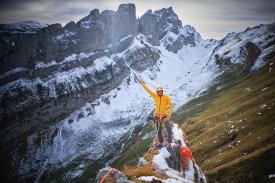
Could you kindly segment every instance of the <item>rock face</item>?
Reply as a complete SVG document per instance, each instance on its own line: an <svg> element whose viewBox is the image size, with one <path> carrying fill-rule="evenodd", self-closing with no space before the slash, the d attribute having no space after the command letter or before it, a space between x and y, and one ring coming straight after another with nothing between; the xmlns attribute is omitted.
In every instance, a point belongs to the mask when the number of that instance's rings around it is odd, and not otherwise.
<svg viewBox="0 0 275 183"><path fill-rule="evenodd" d="M77 80L75 84L78 89L72 91L73 85L70 89L63 83L58 83L48 77L59 72L69 72L74 68L81 67L88 68L98 58L123 51L131 44L135 36L139 33L146 35L150 42L155 45L159 45L160 39L170 30L175 33L179 32L178 28L181 26L181 22L171 8L166 9L162 9L153 13L149 11L138 20L136 18L135 5L131 4L121 4L117 11L104 10L101 14L98 9L92 10L89 15L85 17L76 23L70 21L64 28L59 24L55 24L38 28L37 26L33 28L31 32L21 32L14 35L6 26L0 34L2 38L1 51L1 63L0 71L3 75L0 79L0 84L5 87L2 89L3 93L1 103L2 107L1 112L1 125L4 130L2 134L1 142L8 145L15 135L10 133L9 126L16 126L14 130L18 136L38 130L42 130L45 126L54 124L64 118L71 112L77 109L87 101L92 101L120 84L125 77L129 74L129 70L122 60L116 60L113 67L99 73L87 74ZM129 65L138 71L142 71L155 64L159 58L159 53L151 49L148 46L127 54L126 59ZM23 78L32 84L32 89L19 84L13 85L11 83L19 78ZM183 46L174 46L176 43L169 47L170 50L176 50ZM21 141L14 140L11 146L14 147ZM84 88L81 86L83 82L89 86ZM52 94L52 86L56 90ZM44 83L49 82L50 87ZM124 37L128 38L119 42ZM61 101L64 105L58 105ZM38 82L37 78L43 79ZM112 87L109 86L112 80ZM51 113L50 117L46 116ZM153 35L152 40L150 35Z"/></svg>
<svg viewBox="0 0 275 183"><path fill-rule="evenodd" d="M28 137L40 141L50 135L49 142L53 142L57 135L57 130L52 127L88 102L92 103L101 96L118 87L130 73L129 66L138 71L142 71L156 64L160 53L153 48L146 44L140 48L129 50L124 57L110 57L110 55L122 52L135 43L139 25L136 15L135 4L121 4L117 11L106 10L101 13L96 9L91 11L89 15L77 22L70 22L63 27L59 24L45 25L30 22L18 25L2 25L0 34L1 38L0 60L1 108L0 112L1 130L0 140L1 146L1 161L5 162L13 172L17 172L18 163L30 152L30 148L25 148L29 143ZM26 172L28 177L35 177L37 173ZM43 167L45 160L35 164L39 167ZM26 176L25 170L15 176ZM10 157L9 152L16 150L15 154ZM42 132L41 136L32 135ZM139 39L147 39L142 35ZM41 146L37 143L33 148ZM92 108L90 114L94 114ZM108 98L104 101L108 103ZM79 114L79 118L84 115Z"/></svg>
<svg viewBox="0 0 275 183"><path fill-rule="evenodd" d="M274 23L267 25L260 25L253 28L247 28L246 30L239 33L230 33L223 39L222 39L214 49L210 57L210 60L214 61L216 65L223 69L227 69L229 67L233 65L237 65L243 67L243 70L241 74L243 76L252 71L260 67L266 63L274 54Z"/></svg>
<svg viewBox="0 0 275 183"><path fill-rule="evenodd" d="M251 42L247 42L241 50L240 53L244 60L244 64L243 75L244 75L248 74L251 69L261 54L261 49L258 48L255 44Z"/></svg>
<svg viewBox="0 0 275 183"><path fill-rule="evenodd" d="M121 83L124 78L129 74L129 70L126 66L123 60L117 60L113 66L99 73L87 74L74 83L79 86L78 90L70 91L64 83L51 82L49 76L53 75L58 72L68 72L72 69L78 67L88 68L98 57L107 56L112 52L121 51L128 47L134 39L132 38L119 42L120 39L129 35L137 35L137 22L134 4L120 5L117 12L105 10L101 13L96 9L77 23L69 22L63 29L60 23L42 27L35 26L31 29L29 28L24 32L19 32L14 35L14 30L10 29L3 25L0 35L2 43L1 48L0 85L6 87L1 89L5 91L1 97L1 125L2 129L11 125L18 127L12 130L19 136L33 130L42 130L45 126L53 124L62 119L71 112L83 106L84 102L93 101L101 95ZM18 85L4 85L23 77L32 83L32 89ZM9 144L10 140L15 137L8 130L1 133L1 142ZM116 44L109 50L105 51L109 44ZM89 86L84 89L81 85L84 82ZM55 88L54 94L50 94L51 87ZM19 72L9 72L16 68ZM11 144L18 144L17 139ZM85 52L92 52L93 54L85 54ZM139 51L145 53L150 50ZM50 86L44 85L48 81ZM65 105L58 105L59 101ZM37 81L36 78L41 78L41 81ZM22 106L23 102L27 103ZM8 77L4 77L6 73ZM28 103L25 99L29 99ZM124 26L121 26L123 21Z"/></svg>
<svg viewBox="0 0 275 183"><path fill-rule="evenodd" d="M175 170L180 172L181 171L180 160L180 145L178 144L176 144L172 149L170 152L170 154L171 154L169 158L166 158L166 161L169 167Z"/></svg>
<svg viewBox="0 0 275 183"><path fill-rule="evenodd" d="M154 45L160 45L160 41L168 31L172 31L173 33L178 34L179 32L179 28L182 27L182 23L174 12L171 7L167 9L163 9L152 12L152 10L148 10L143 16L142 15L139 21L139 32L147 36L150 42Z"/></svg>
<svg viewBox="0 0 275 183"><path fill-rule="evenodd" d="M167 52L176 53L185 47L189 49L209 49L217 45L211 56L218 55L224 60L226 54L218 52L226 43L230 43L235 35L228 37L221 42L217 41L208 42L203 40L193 27L188 25L183 26L172 8L158 10L153 12L149 10L139 19L136 18L135 4L121 4L117 11L106 10L100 13L98 9L91 10L90 14L77 22L70 22L63 27L59 24L46 25L35 22L26 22L9 25L0 25L0 126L1 130L0 137L0 150L1 164L7 172L0 172L8 177L8 181L33 180L38 179L42 176L44 170L53 170L57 167L64 166L80 156L90 154L95 160L106 154L116 151L115 147L119 146L129 137L131 132L137 124L131 122L131 120L142 120L146 113L145 110L135 111L141 108L150 106L140 100L135 102L139 102L140 108L130 102L128 108L119 110L110 107L110 100L115 100L119 91L123 90L120 100L129 94L127 88L130 83L136 83L136 72L158 71L164 58L163 53ZM96 109L100 112L100 106L105 106L104 110L108 109L108 113L101 114L100 118L94 119ZM266 45L254 44L260 48L272 49L272 38L268 38ZM255 52L255 46L247 45L247 49ZM274 26L269 26L268 34L274 30ZM94 145L101 149L97 151L91 149ZM158 49L158 45L163 46L164 50ZM266 57L272 57L272 53L268 53ZM149 78L155 78L154 74L150 74ZM9 179L12 174L15 180ZM249 64L250 69L254 62ZM113 129L107 134L109 128ZM249 51L248 57L252 56ZM185 56L181 54L180 59ZM243 56L247 52L243 51ZM63 142L64 137L67 141ZM137 97L134 93L133 97Z"/></svg>

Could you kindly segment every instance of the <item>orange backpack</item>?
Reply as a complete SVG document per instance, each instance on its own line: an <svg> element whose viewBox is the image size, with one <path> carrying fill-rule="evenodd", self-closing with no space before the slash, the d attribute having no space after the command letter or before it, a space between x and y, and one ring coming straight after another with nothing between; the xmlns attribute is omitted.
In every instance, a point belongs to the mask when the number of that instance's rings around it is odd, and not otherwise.
<svg viewBox="0 0 275 183"><path fill-rule="evenodd" d="M188 162L188 161L193 159L191 150L186 146L181 146L180 149L180 159L182 167L184 170L188 170L189 169Z"/></svg>

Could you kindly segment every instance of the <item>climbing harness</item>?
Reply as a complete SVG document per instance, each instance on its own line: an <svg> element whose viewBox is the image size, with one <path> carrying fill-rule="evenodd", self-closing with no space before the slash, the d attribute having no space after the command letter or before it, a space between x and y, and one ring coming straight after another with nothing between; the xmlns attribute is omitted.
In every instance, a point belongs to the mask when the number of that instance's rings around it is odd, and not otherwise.
<svg viewBox="0 0 275 183"><path fill-rule="evenodd" d="M153 120L152 121L154 127L156 132L155 137L154 136L155 142L158 138L158 134L160 126L162 125L163 128L165 128L163 136L164 136L163 138L165 139L166 138L168 133L166 127L166 116L163 117L155 116ZM153 144L153 148L154 150L156 146L154 142ZM157 122L158 124L158 125L156 124Z"/></svg>
<svg viewBox="0 0 275 183"><path fill-rule="evenodd" d="M156 125L157 121L156 123L156 116L155 116L152 121L152 124L154 128L156 133L155 132L155 136L153 142L153 146L150 148L148 150L146 154L149 154L150 156L149 164L150 163L151 163L153 158L153 154L150 155L151 152L155 149L156 149L156 143L154 142L158 141L158 132L161 124L162 126L163 122L159 123L159 125ZM164 134L164 138L166 138L166 134ZM159 120L161 120L160 118Z"/></svg>

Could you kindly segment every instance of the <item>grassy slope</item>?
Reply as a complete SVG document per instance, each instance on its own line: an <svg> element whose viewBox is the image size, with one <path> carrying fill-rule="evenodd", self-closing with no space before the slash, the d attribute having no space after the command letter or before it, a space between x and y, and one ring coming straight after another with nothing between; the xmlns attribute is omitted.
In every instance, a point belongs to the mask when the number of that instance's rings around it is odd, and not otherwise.
<svg viewBox="0 0 275 183"><path fill-rule="evenodd" d="M186 104L174 115L173 120L178 123L182 124L181 127L185 131L196 161L205 172L210 182L218 181L219 182L267 182L269 174L274 174L275 170L275 159L274 155L275 151L275 114L274 110L275 100L275 81L274 66L268 65L256 72L242 78L236 76L240 70L234 68L220 77L210 90L199 97ZM222 89L216 90L217 85L225 85ZM272 71L268 72L270 67L272 67Z"/></svg>

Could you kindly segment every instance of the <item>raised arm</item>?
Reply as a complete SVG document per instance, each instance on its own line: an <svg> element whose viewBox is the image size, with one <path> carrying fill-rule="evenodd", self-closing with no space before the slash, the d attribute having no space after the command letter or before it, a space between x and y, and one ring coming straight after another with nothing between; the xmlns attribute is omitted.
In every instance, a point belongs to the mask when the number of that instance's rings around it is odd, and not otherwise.
<svg viewBox="0 0 275 183"><path fill-rule="evenodd" d="M155 96L155 93L150 89L146 86L144 82L140 82L143 88L153 97Z"/></svg>

